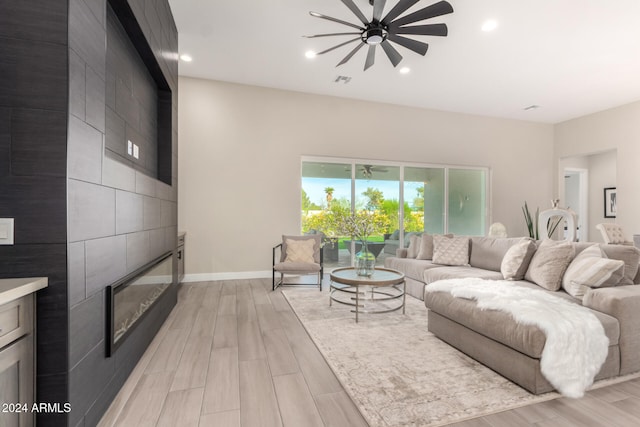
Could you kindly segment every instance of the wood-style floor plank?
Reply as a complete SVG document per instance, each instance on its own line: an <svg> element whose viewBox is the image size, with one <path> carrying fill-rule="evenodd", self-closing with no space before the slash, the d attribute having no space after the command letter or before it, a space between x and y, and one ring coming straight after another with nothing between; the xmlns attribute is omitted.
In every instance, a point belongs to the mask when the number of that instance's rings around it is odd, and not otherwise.
<svg viewBox="0 0 640 427"><path fill-rule="evenodd" d="M99 427L166 426L234 427L296 425L355 427L366 427L367 423L342 387L280 291L271 292L271 280L254 279L248 280L205 282L181 285L177 304L100 422ZM584 399L558 399L452 424L457 427L564 427L633 426L640 425L640 378L587 392Z"/></svg>
<svg viewBox="0 0 640 427"><path fill-rule="evenodd" d="M209 366L202 408L202 413L213 413L239 409L240 405L238 351L237 347L227 347L213 350L210 357Z"/></svg>
<svg viewBox="0 0 640 427"><path fill-rule="evenodd" d="M241 427L240 410L235 410L233 411L221 412L210 414L205 414L200 417L200 423L199 427Z"/></svg>
<svg viewBox="0 0 640 427"><path fill-rule="evenodd" d="M205 384L210 358L213 339L209 337L203 337L195 335L190 335L183 352L181 359L174 375L174 379L171 387L171 391L198 388L203 388Z"/></svg>
<svg viewBox="0 0 640 427"><path fill-rule="evenodd" d="M191 389L172 391L168 394L158 421L157 427L198 427L200 423L200 412L203 396L203 388L193 388Z"/></svg>
<svg viewBox="0 0 640 427"><path fill-rule="evenodd" d="M246 426L278 427L283 425L282 424L272 378L269 369L267 361L263 359L257 359L255 360L241 361L239 364L240 380L241 424Z"/></svg>
<svg viewBox="0 0 640 427"><path fill-rule="evenodd" d="M300 373L286 375L274 376L273 379L280 411L284 426L323 427L324 424L313 399L306 384L304 376Z"/></svg>

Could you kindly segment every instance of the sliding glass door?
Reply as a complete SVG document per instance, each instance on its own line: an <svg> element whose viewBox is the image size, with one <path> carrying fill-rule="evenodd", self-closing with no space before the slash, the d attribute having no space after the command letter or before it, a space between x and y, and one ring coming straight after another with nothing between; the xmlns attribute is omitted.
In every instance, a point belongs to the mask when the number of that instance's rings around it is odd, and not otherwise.
<svg viewBox="0 0 640 427"><path fill-rule="evenodd" d="M376 265L382 265L386 256L395 256L396 249L407 247L410 234L426 232L432 234L452 233L459 235L484 235L487 227L488 185L488 170L484 168L469 168L438 166L422 166L335 159L324 160L304 159L302 165L301 220L303 233L323 233L325 241L324 251L325 263L328 268L351 265L353 255L360 247L360 243L355 242L341 230L336 219L342 216L363 211L380 219L383 226L367 238L369 248L376 256Z"/></svg>

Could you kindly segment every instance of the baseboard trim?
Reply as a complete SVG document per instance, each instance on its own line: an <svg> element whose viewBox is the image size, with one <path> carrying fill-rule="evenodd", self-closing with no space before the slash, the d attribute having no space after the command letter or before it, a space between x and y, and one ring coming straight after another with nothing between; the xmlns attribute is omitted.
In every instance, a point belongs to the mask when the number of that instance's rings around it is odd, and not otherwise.
<svg viewBox="0 0 640 427"><path fill-rule="evenodd" d="M272 271L248 271L244 272L232 272L210 273L190 274L186 274L182 281L183 283L190 282L199 282L223 280L257 279L270 278L272 277Z"/></svg>

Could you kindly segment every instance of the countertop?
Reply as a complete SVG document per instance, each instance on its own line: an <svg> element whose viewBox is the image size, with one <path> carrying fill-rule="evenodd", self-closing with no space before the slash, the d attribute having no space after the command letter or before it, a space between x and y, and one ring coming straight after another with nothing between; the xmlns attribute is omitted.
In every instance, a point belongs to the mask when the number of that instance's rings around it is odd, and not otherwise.
<svg viewBox="0 0 640 427"><path fill-rule="evenodd" d="M44 277L33 277L30 278L0 279L0 305L10 302L28 294L33 293L48 286L48 278Z"/></svg>

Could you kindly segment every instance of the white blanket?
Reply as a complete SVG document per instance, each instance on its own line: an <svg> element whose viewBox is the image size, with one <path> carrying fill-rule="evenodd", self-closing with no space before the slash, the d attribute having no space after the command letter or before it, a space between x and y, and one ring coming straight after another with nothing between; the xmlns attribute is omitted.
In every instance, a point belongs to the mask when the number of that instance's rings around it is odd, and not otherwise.
<svg viewBox="0 0 640 427"><path fill-rule="evenodd" d="M599 320L589 309L552 295L542 290L527 288L515 285L508 281L493 281L474 278L440 280L426 286L427 292L449 292L453 297L476 300L479 308L503 311L510 314L518 323L537 326L546 334L546 342L541 357L541 371L545 378L564 396L576 398L582 397L586 389L592 385L595 376L599 371L607 356L609 341Z"/></svg>

